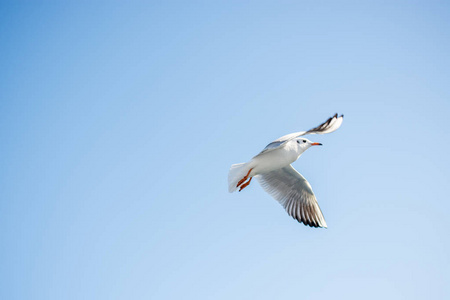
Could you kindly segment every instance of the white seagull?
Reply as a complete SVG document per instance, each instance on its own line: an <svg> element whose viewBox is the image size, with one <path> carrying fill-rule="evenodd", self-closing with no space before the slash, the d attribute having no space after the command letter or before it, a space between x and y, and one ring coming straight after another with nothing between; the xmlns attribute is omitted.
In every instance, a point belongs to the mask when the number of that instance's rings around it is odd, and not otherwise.
<svg viewBox="0 0 450 300"><path fill-rule="evenodd" d="M228 178L229 192L231 193L238 189L240 191L249 185L253 177L256 176L264 190L274 197L286 210L288 214L299 222L312 227L327 227L326 223L315 196L311 187L307 180L290 165L299 158L304 151L313 146L323 144L312 142L302 136L310 134L322 134L334 132L341 126L343 119L343 115L339 116L336 114L322 124L310 130L289 134L281 137L267 145L264 149L249 162L232 165L229 171Z"/></svg>

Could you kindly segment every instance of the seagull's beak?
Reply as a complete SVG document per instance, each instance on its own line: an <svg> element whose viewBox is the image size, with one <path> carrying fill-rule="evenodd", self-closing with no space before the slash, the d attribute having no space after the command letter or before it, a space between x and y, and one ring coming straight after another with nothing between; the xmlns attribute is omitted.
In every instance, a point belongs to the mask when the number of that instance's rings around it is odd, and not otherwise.
<svg viewBox="0 0 450 300"><path fill-rule="evenodd" d="M315 142L310 144L313 146L322 146L322 144L320 143Z"/></svg>

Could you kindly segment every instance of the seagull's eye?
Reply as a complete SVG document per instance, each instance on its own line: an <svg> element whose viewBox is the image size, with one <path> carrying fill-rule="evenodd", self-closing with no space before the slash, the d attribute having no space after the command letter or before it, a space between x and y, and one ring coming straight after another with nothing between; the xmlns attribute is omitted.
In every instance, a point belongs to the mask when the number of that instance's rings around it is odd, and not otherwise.
<svg viewBox="0 0 450 300"><path fill-rule="evenodd" d="M306 140L303 140L303 143L306 143Z"/></svg>

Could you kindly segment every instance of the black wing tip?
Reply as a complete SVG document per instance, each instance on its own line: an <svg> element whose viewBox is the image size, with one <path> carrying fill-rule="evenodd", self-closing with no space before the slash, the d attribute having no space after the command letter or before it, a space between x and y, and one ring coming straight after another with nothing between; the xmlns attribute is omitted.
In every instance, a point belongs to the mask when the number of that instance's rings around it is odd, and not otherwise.
<svg viewBox="0 0 450 300"><path fill-rule="evenodd" d="M313 223L303 219L301 217L299 218L293 215L292 218L306 226L308 226L314 228L323 228L327 229L327 227L325 226L323 226L317 223Z"/></svg>

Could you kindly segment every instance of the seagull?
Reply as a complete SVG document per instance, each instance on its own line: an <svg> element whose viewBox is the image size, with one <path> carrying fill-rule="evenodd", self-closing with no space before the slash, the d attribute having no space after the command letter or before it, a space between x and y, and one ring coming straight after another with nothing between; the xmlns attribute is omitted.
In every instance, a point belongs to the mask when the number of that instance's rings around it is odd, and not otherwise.
<svg viewBox="0 0 450 300"><path fill-rule="evenodd" d="M343 121L343 115L339 116L336 114L320 125L307 131L303 131L289 134L281 137L267 145L261 152L246 163L233 164L229 170L228 179L228 184L229 192L231 193L237 190L241 191L249 185L253 177L256 177L263 189L279 202L285 209L289 215L299 222L312 227L317 227L328 228L311 186L305 178L290 165L301 156L301 154L312 146L321 146L322 143L312 142L302 136L312 134L323 134L333 132L339 128Z"/></svg>

